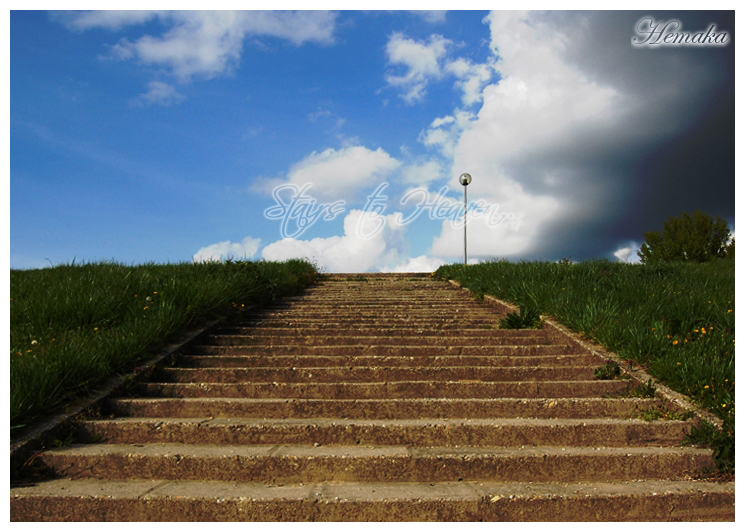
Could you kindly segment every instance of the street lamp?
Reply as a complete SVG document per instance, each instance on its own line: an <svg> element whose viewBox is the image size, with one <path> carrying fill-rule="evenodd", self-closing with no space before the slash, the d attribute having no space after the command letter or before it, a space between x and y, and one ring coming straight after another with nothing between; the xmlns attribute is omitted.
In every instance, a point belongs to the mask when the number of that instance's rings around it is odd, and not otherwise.
<svg viewBox="0 0 745 532"><path fill-rule="evenodd" d="M471 175L467 173L460 174L459 180L461 184L464 188L464 266L468 265L467 264L467 186L471 183L472 179Z"/></svg>

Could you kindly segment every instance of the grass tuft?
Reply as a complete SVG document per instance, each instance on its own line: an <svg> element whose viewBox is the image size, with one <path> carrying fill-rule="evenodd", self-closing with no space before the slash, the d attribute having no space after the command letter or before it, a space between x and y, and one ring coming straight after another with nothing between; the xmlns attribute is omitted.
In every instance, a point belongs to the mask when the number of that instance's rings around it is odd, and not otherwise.
<svg viewBox="0 0 745 532"><path fill-rule="evenodd" d="M540 316L540 314L537 309L533 307L527 308L523 306L520 306L519 313L508 313L505 318L501 318L499 323L501 329L538 329L542 327ZM483 293L481 293L481 299L483 299Z"/></svg>
<svg viewBox="0 0 745 532"><path fill-rule="evenodd" d="M601 367L596 369L594 373L596 378L600 380L613 380L621 375L621 369L619 364L613 361L608 361L605 365Z"/></svg>

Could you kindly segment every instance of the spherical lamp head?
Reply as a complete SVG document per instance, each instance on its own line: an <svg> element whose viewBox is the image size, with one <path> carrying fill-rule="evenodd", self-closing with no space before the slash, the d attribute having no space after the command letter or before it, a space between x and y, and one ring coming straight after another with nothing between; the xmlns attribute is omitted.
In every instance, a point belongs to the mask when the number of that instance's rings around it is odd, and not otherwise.
<svg viewBox="0 0 745 532"><path fill-rule="evenodd" d="M462 186L467 186L471 183L472 179L471 175L467 173L462 173L459 179L459 180Z"/></svg>

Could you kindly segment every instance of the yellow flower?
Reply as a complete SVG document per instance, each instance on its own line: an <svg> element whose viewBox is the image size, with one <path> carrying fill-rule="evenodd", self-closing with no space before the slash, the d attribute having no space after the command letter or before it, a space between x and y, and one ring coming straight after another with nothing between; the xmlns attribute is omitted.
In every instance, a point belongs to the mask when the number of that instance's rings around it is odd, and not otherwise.
<svg viewBox="0 0 745 532"><path fill-rule="evenodd" d="M678 340L674 340L672 343L673 345L677 345L679 343Z"/></svg>
<svg viewBox="0 0 745 532"><path fill-rule="evenodd" d="M725 403L721 405L723 406L721 407L726 408L727 404Z"/></svg>
<svg viewBox="0 0 745 532"><path fill-rule="evenodd" d="M704 388L707 389L710 387L707 385L705 385Z"/></svg>
<svg viewBox="0 0 745 532"><path fill-rule="evenodd" d="M730 309L726 312L731 313L732 311L732 309Z"/></svg>

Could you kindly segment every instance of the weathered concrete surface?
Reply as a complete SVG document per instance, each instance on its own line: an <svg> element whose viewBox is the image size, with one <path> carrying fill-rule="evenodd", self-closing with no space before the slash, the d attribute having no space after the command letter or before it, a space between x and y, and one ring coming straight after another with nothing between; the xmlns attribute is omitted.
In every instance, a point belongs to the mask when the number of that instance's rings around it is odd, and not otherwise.
<svg viewBox="0 0 745 532"><path fill-rule="evenodd" d="M398 521L733 521L732 487L724 484L683 481L654 481L644 480L608 483L505 483L499 482L353 483L267 484L206 481L168 481L158 480L112 481L61 479L33 487L14 490L12 520L19 515L32 515L39 521Z"/></svg>
<svg viewBox="0 0 745 532"><path fill-rule="evenodd" d="M499 331L497 321L512 309L498 301L477 302L462 290L424 275L329 275L323 283L263 311L246 313L240 321L222 324L181 349L175 363L152 372L151 380L130 388L126 397L112 397L98 415L76 422L73 445L40 453L36 465L59 478L11 488L11 521L583 521L734 520L734 482L719 483L693 479L713 466L710 450L678 446L691 421L680 421L682 412L692 407L683 398L667 394L647 399L623 397L639 380L596 380L593 372L609 358L552 323L540 330ZM646 412L657 412L663 419L647 423L639 418Z"/></svg>

